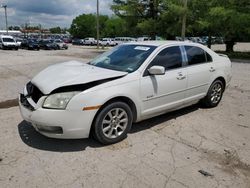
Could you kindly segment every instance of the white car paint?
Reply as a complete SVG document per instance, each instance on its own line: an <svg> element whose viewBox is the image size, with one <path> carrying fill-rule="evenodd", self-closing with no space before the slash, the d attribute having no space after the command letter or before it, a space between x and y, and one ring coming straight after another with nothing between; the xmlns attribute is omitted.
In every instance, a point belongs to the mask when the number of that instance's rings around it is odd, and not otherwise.
<svg viewBox="0 0 250 188"><path fill-rule="evenodd" d="M129 99L134 103L136 110L134 113L134 122L136 122L177 109L181 108L194 103L205 97L211 84L216 79L220 77L225 80L227 86L231 79L231 62L226 56L222 56L217 54L203 45L187 42L165 41L147 41L143 42L138 42L122 45L151 45L157 47L137 70L131 73L110 70L74 61L51 66L44 70L30 81L41 90L45 94L35 103L28 95L26 86L23 93L31 105L35 110L28 110L20 101L20 110L22 115L25 120L32 123L36 130L49 137L60 138L85 138L89 136L92 123L99 109L87 110L89 111L82 110L86 107L102 106L107 102L117 97L125 97ZM149 64L160 51L171 46L185 46L183 45L196 46L203 49L213 58L213 62L204 63L199 65L187 66L166 71L165 75L143 76ZM69 102L65 110L46 109L42 107L43 103L53 90L61 87L87 83L91 82L116 77L118 78L89 88L75 95ZM58 134L39 131L36 125L49 126L60 126L63 130L63 134ZM209 70L214 69L214 71Z"/></svg>
<svg viewBox="0 0 250 188"><path fill-rule="evenodd" d="M19 45L13 37L8 35L0 35L0 48L2 49L7 48L14 49L12 48L17 49L18 49L18 47ZM4 41L7 40L6 39L11 41L8 42Z"/></svg>
<svg viewBox="0 0 250 188"><path fill-rule="evenodd" d="M84 45L94 45L98 42L94 39L96 38L85 38L84 41Z"/></svg>
<svg viewBox="0 0 250 188"><path fill-rule="evenodd" d="M105 46L114 46L117 44L110 38L102 38L104 39L100 40L99 44L100 42L100 45Z"/></svg>
<svg viewBox="0 0 250 188"><path fill-rule="evenodd" d="M62 63L53 65L47 68L42 71L31 80L44 94L48 94L54 90L55 89L64 86L82 84L99 80L116 77L123 76L127 74L126 72L123 72L106 69L92 66L85 63L80 62L76 61L69 61L71 62Z"/></svg>

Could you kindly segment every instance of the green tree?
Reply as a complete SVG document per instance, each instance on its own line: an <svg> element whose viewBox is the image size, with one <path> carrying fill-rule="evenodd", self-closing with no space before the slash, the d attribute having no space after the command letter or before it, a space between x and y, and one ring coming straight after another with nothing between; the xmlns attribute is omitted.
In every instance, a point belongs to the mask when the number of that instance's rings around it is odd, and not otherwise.
<svg viewBox="0 0 250 188"><path fill-rule="evenodd" d="M105 36L105 31L106 23L109 19L109 17L105 15L100 15L99 18L99 24L100 36L103 37ZM96 29L96 26L95 27Z"/></svg>
<svg viewBox="0 0 250 188"><path fill-rule="evenodd" d="M113 17L109 18L105 23L105 25L104 29L102 33L102 37L113 37L122 36L126 35L127 30L125 21L124 20L124 19L117 17Z"/></svg>
<svg viewBox="0 0 250 188"><path fill-rule="evenodd" d="M249 0L226 0L222 1L218 0L213 0L209 1L205 0L193 0L189 2L189 12L191 13L189 18L189 28L191 28L192 32L198 35L219 36L223 36L226 46L226 51L228 52L233 51L233 47L236 41L245 41L250 39L250 5Z"/></svg>
<svg viewBox="0 0 250 188"><path fill-rule="evenodd" d="M58 34L62 33L62 29L58 26L59 27L54 27L49 29L52 34Z"/></svg>
<svg viewBox="0 0 250 188"><path fill-rule="evenodd" d="M78 16L74 19L73 20L70 29L70 33L74 36L72 37L82 38L94 36L96 36L96 16L92 14L83 14L79 16Z"/></svg>
<svg viewBox="0 0 250 188"><path fill-rule="evenodd" d="M211 28L216 32L217 32L224 37L227 52L232 52L236 41L249 40L250 36L250 2L247 0L226 0L222 1L216 0L218 1L214 1L214 6L211 7L209 11L209 15L208 20L209 23Z"/></svg>
<svg viewBox="0 0 250 188"><path fill-rule="evenodd" d="M185 14L187 15L187 19L186 36L211 36L222 36L226 44L226 51L233 51L233 47L236 41L243 41L250 40L250 4L249 0L209 0L211 1L203 0L188 0L188 9L185 9L183 5L184 0L113 0L112 9L116 15L125 20L126 26L129 30L128 34L139 35L143 34L146 35L151 35L156 34L164 37L168 39L172 39L176 36L181 36L181 31L182 19Z"/></svg>
<svg viewBox="0 0 250 188"><path fill-rule="evenodd" d="M163 5L162 7L164 8L160 15L157 28L158 34L168 39L172 39L171 40L175 38L175 36L180 36L181 34L182 18L186 10L183 7L183 1L181 0L165 0L163 1Z"/></svg>
<svg viewBox="0 0 250 188"><path fill-rule="evenodd" d="M92 37L96 37L96 15L92 14L82 14L73 19L71 26L69 30L71 34L74 37L79 38ZM99 18L99 24L101 35L104 33L105 28L105 24L109 17L105 15L100 15Z"/></svg>
<svg viewBox="0 0 250 188"><path fill-rule="evenodd" d="M148 19L151 19L150 23L152 23L152 20L157 20L159 12L160 12L160 2L163 0L113 0L113 4L111 8L116 15L125 20L126 26L128 31L127 34L133 36L137 36L141 31L145 29L149 23ZM153 38L155 36L156 32L157 31L151 29L150 34Z"/></svg>

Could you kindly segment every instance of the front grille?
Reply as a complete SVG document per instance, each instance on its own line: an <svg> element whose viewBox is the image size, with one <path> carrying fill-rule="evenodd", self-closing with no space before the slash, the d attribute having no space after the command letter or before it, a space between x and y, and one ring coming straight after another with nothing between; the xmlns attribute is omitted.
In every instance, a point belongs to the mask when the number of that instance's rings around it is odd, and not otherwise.
<svg viewBox="0 0 250 188"><path fill-rule="evenodd" d="M23 106L32 111L34 111L34 107L29 103L26 97L22 94L20 94L20 101Z"/></svg>
<svg viewBox="0 0 250 188"><path fill-rule="evenodd" d="M50 126L40 125L36 125L37 129L41 132L47 133L58 134L63 134L63 130L62 127L56 126Z"/></svg>
<svg viewBox="0 0 250 188"><path fill-rule="evenodd" d="M27 97L31 97L34 102L37 103L40 98L44 95L35 85L30 82L28 84L27 82L26 89L28 94Z"/></svg>

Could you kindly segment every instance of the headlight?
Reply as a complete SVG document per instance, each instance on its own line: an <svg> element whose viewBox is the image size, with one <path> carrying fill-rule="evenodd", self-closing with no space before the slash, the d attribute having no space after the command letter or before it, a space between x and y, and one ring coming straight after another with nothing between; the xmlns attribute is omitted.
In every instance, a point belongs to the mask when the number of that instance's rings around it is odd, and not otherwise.
<svg viewBox="0 0 250 188"><path fill-rule="evenodd" d="M46 98L43 104L44 109L45 108L56 109L66 109L67 105L72 98L74 96L79 93L81 92L75 91L77 92L72 92L58 93L50 95Z"/></svg>

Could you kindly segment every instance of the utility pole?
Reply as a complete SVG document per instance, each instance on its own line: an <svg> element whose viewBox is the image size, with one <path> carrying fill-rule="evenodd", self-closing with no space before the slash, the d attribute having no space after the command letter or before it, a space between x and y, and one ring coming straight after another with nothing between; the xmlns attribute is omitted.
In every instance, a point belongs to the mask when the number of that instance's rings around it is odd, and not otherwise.
<svg viewBox="0 0 250 188"><path fill-rule="evenodd" d="M187 0L183 0L184 6L184 10L185 12L182 19L182 27L181 36L183 40L185 39L186 27L187 12Z"/></svg>
<svg viewBox="0 0 250 188"><path fill-rule="evenodd" d="M5 9L5 16L6 26L6 30L8 36L8 27L7 14L7 5L1 5L1 7Z"/></svg>
<svg viewBox="0 0 250 188"><path fill-rule="evenodd" d="M97 28L97 49L99 49L99 0L97 0L97 26L96 24Z"/></svg>
<svg viewBox="0 0 250 188"><path fill-rule="evenodd" d="M149 0L149 17L155 21L156 22L158 14L158 10L159 2L158 0ZM151 40L156 40L156 31L152 32L154 33L150 33L150 36Z"/></svg>

